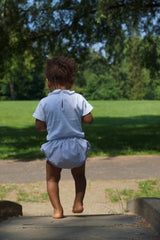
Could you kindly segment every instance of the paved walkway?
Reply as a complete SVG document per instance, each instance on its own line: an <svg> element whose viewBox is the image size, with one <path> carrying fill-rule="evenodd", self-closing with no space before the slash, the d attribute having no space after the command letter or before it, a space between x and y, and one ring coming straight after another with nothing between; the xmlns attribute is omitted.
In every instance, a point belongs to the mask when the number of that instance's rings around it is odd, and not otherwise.
<svg viewBox="0 0 160 240"><path fill-rule="evenodd" d="M90 214L86 215L81 215L72 216L68 215L64 218L59 220L55 220L47 216L28 216L17 218L11 218L2 222L0 226L0 240L28 240L32 239L39 240L48 240L52 239L65 240L70 240L74 239L81 240L130 240L159 240L160 238L143 219L134 215L121 215L123 214L113 215L96 215ZM152 178L160 178L160 156L131 156L129 157L97 158L88 159L87 161L86 172L87 178L96 182L99 180L145 179ZM0 183L27 183L41 181L45 181L45 161L40 160L32 161L8 161L0 161ZM71 177L70 171L64 170L62 173L62 181L70 181ZM99 195L99 188L97 188L97 199Z"/></svg>
<svg viewBox="0 0 160 240"><path fill-rule="evenodd" d="M87 160L86 167L86 173L87 179L94 180L112 180L135 179L139 179L160 178L160 156L125 156L123 157L110 157L90 158ZM26 161L4 160L0 160L0 183L25 183L41 181L45 181L45 160ZM62 170L62 180L67 180L72 179L72 177L69 170Z"/></svg>
<svg viewBox="0 0 160 240"><path fill-rule="evenodd" d="M113 215L87 215L85 216L67 216L66 218L59 220L54 220L49 217L29 217L15 218L2 222L0 228L0 239L3 240L67 240L130 240L158 240L159 238L156 233L153 232L141 218L135 216Z"/></svg>

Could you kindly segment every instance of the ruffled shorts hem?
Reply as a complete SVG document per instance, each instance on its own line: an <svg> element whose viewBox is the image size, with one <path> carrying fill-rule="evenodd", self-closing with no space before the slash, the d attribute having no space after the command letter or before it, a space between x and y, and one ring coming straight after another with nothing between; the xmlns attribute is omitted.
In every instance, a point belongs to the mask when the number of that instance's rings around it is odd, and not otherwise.
<svg viewBox="0 0 160 240"><path fill-rule="evenodd" d="M77 167L79 167L85 163L87 157L87 153L90 149L91 148L90 144L87 140L80 138L65 138L67 139L63 139L53 140L43 144L41 147L41 151L44 153L46 158L48 162L57 167L62 168L71 169Z"/></svg>

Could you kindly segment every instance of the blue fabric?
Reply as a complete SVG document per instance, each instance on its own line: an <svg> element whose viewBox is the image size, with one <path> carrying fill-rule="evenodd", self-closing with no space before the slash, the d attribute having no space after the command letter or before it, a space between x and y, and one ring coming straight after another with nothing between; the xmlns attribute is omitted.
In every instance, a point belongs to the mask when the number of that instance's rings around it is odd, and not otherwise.
<svg viewBox="0 0 160 240"><path fill-rule="evenodd" d="M85 161L87 156L87 152L90 148L90 145L88 141L84 139L84 133L81 126L82 117L90 113L93 108L86 100L83 96L73 91L65 90L58 89L48 94L48 96L42 99L39 103L33 115L35 118L45 122L47 126L48 133L47 138L48 142L43 144L41 147L41 151L45 154L46 159L55 166L62 168L72 168L81 166Z"/></svg>
<svg viewBox="0 0 160 240"><path fill-rule="evenodd" d="M90 145L89 142L84 139L76 138L65 138L67 139L62 139L50 141L46 143L41 146L41 150L45 155L46 159L53 165L60 168L66 168L70 169L73 168L78 167L84 164L85 161L87 156L87 151L91 150L90 149Z"/></svg>
<svg viewBox="0 0 160 240"><path fill-rule="evenodd" d="M53 92L49 93L49 95L41 100L36 109L33 115L33 117L42 121L46 122L48 134L47 136L47 140L51 141L51 140L69 137L73 137L84 138L84 132L82 131L81 122L81 118L86 115L90 112L91 112L93 108L86 100L83 96L73 91L66 90L62 90L58 89L59 90L54 90Z"/></svg>

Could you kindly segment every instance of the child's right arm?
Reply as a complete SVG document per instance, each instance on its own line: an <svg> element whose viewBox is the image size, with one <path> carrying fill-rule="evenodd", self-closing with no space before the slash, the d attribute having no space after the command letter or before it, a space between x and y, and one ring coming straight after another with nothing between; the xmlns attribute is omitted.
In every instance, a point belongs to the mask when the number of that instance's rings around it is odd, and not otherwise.
<svg viewBox="0 0 160 240"><path fill-rule="evenodd" d="M35 126L36 124L36 129L39 131L45 131L47 128L46 123L42 121L41 121L38 119L36 119Z"/></svg>
<svg viewBox="0 0 160 240"><path fill-rule="evenodd" d="M92 124L93 120L92 114L90 113L88 113L88 114L82 117L82 123L87 125Z"/></svg>

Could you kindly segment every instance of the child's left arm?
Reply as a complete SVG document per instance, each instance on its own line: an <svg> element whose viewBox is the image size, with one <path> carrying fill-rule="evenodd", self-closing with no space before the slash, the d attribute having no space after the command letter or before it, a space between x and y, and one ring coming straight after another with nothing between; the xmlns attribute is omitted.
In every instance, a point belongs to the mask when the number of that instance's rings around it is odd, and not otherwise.
<svg viewBox="0 0 160 240"><path fill-rule="evenodd" d="M36 119L35 126L36 124L36 129L39 131L45 131L47 128L46 123L38 119Z"/></svg>
<svg viewBox="0 0 160 240"><path fill-rule="evenodd" d="M88 125L92 124L93 120L92 114L90 113L82 117L82 123Z"/></svg>

